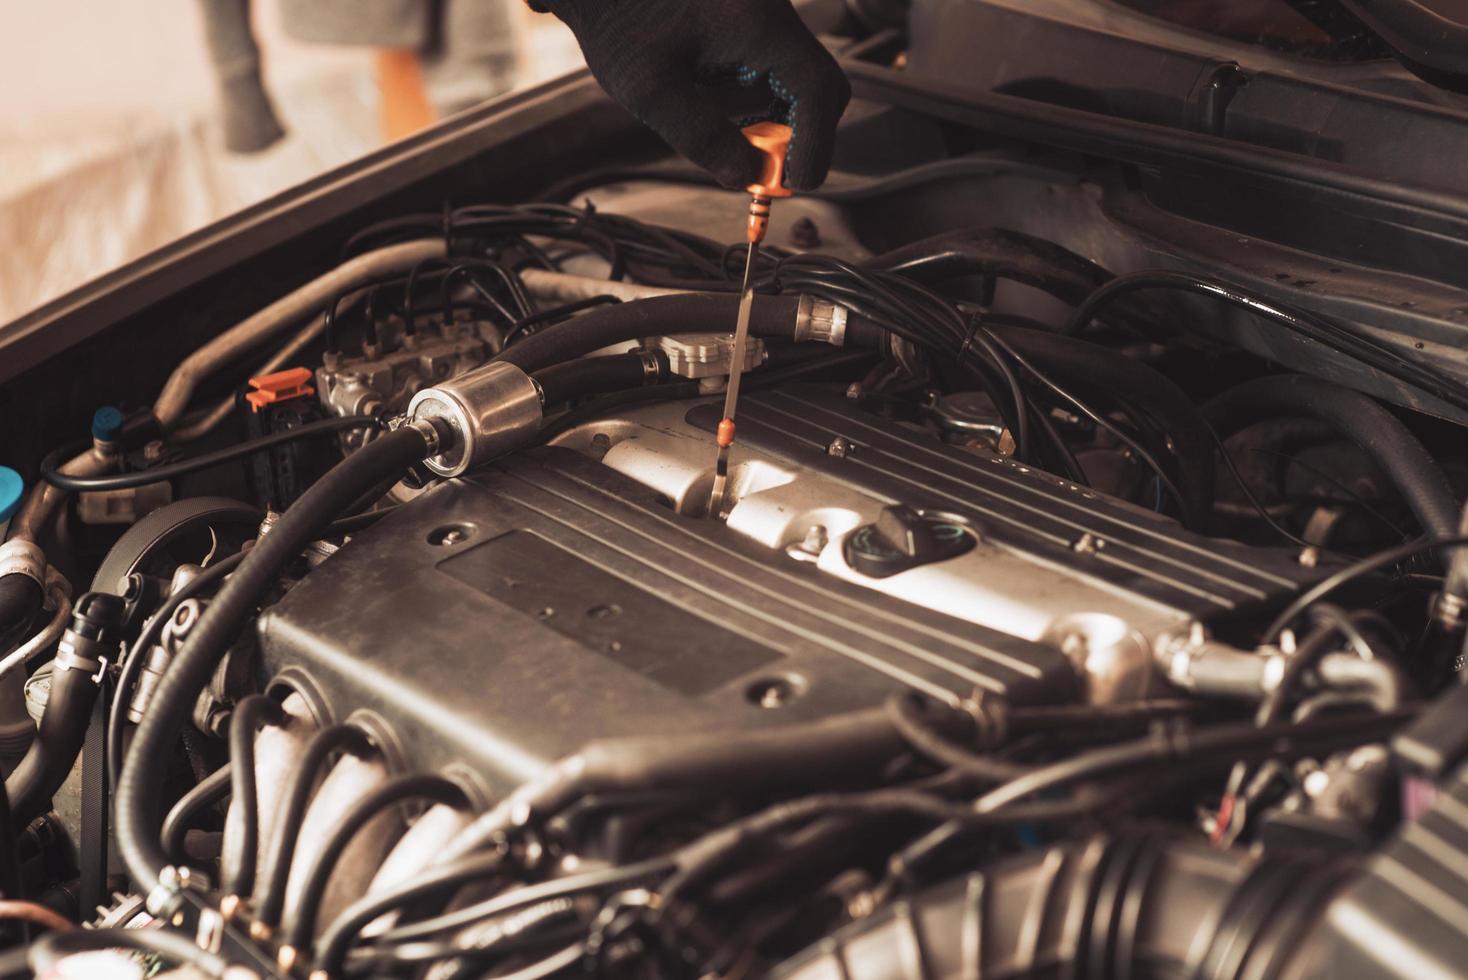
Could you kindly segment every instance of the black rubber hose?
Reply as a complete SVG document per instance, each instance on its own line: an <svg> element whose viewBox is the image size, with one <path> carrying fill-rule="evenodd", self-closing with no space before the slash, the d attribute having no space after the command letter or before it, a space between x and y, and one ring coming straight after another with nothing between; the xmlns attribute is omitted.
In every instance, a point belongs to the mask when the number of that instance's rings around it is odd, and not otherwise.
<svg viewBox="0 0 1468 980"><path fill-rule="evenodd" d="M23 899L20 861L16 845L18 832L14 819L10 798L2 781L0 781L0 898L9 899Z"/></svg>
<svg viewBox="0 0 1468 980"><path fill-rule="evenodd" d="M40 464L40 475L46 482L69 492L107 491L136 488L174 479L246 457L274 447L304 439L329 435L358 428L380 426L379 420L367 416L328 419L307 423L297 427L263 436L216 451L174 463L125 474L95 477L75 477L61 472L57 466L65 450L52 451Z"/></svg>
<svg viewBox="0 0 1468 980"><path fill-rule="evenodd" d="M1459 509L1446 476L1422 444L1404 424L1372 398L1358 392L1304 375L1272 375L1234 387L1203 406L1203 416L1224 439L1257 423L1288 417L1306 417L1328 424L1363 451L1389 476L1426 532L1432 538L1449 538L1458 532Z"/></svg>
<svg viewBox="0 0 1468 980"><path fill-rule="evenodd" d="M48 700L35 738L23 759L5 781L15 824L24 827L46 810L52 796L65 780L81 750L92 710L100 691L98 683L89 675L77 669L57 669L53 672Z"/></svg>
<svg viewBox="0 0 1468 980"><path fill-rule="evenodd" d="M1306 948L1311 929L1346 872L1314 859L1253 855L1140 831L1109 839L1075 840L1008 858L928 888L805 950L770 973L783 980L843 977L852 980L897 980L957 976L988 980L1001 977L1046 975L1058 964L1071 964L1076 975L1128 977L1147 980L1184 976L1212 980L1228 977L1297 975L1283 967Z"/></svg>
<svg viewBox="0 0 1468 980"><path fill-rule="evenodd" d="M30 621L41 608L44 594L41 584L21 572L0 576L0 639Z"/></svg>
<svg viewBox="0 0 1468 980"><path fill-rule="evenodd" d="M291 773L287 790L280 805L280 813L256 883L254 902L256 920L273 929L278 925L284 902L300 826L325 764L338 751L361 756L371 750L371 743L364 731L354 725L340 724L323 730L314 736Z"/></svg>
<svg viewBox="0 0 1468 980"><path fill-rule="evenodd" d="M167 814L160 836L164 850L171 862L178 863L185 859L184 846L187 832L200 815L226 798L230 796L233 778L230 764L226 763L198 783L181 798Z"/></svg>
<svg viewBox="0 0 1468 980"><path fill-rule="evenodd" d="M1078 306L1099 287L1112 278L1111 272L1052 242L1007 229L981 228L955 231L928 238L882 254L864 264L867 268L898 273L924 283L937 283L963 276L983 275L1015 281L1041 290L1073 306Z"/></svg>
<svg viewBox="0 0 1468 980"><path fill-rule="evenodd" d="M146 664L149 649L157 640L164 624L168 622L182 603L221 581L243 562L245 551L221 559L203 570L167 599L146 625L130 649L116 683L108 720L108 774L114 788L121 769L125 724L134 687Z"/></svg>
<svg viewBox="0 0 1468 980"><path fill-rule="evenodd" d="M506 858L498 853L474 855L430 869L382 892L366 896L350 905L323 933L317 945L317 953L311 973L331 977L338 976L342 962L363 927L384 914L421 899L450 893L467 884L496 876L504 870Z"/></svg>
<svg viewBox="0 0 1468 980"><path fill-rule="evenodd" d="M79 953L118 948L129 949L155 955L178 964L192 966L210 977L222 977L229 965L220 954L209 952L197 945L187 933L155 928L116 928L79 929L50 933L31 944L27 954L29 965L38 977L50 976L61 959Z"/></svg>
<svg viewBox="0 0 1468 980"><path fill-rule="evenodd" d="M574 755L558 762L543 778L523 788L466 827L445 848L444 859L472 852L513 826L518 814L529 812L541 820L553 815L580 797L596 793L623 793L649 790L704 794L775 793L835 784L879 770L883 763L909 751L908 742L895 730L885 708L880 707L809 722L756 731L715 733L676 739L637 736L592 740ZM957 720L953 713L933 720L935 730L961 737L948 727Z"/></svg>
<svg viewBox="0 0 1468 980"><path fill-rule="evenodd" d="M430 452L430 441L416 426L405 426L366 444L315 482L286 512L248 554L205 611L160 681L151 705L137 729L118 782L115 806L117 843L128 870L145 896L158 891L167 859L157 834L164 760L170 757L174 739L189 716L198 694L282 570L299 556L302 549L368 488L424 459ZM450 433L441 430L439 439L447 439Z"/></svg>
<svg viewBox="0 0 1468 980"><path fill-rule="evenodd" d="M410 800L431 802L461 808L468 804L462 786L438 774L415 774L394 779L359 799L347 809L303 873L303 884L293 916L286 930L285 943L299 950L308 948L315 931L320 905L337 862L355 837L371 820L390 807Z"/></svg>
<svg viewBox="0 0 1468 980"><path fill-rule="evenodd" d="M495 358L532 373L617 343L673 333L712 332L729 334L735 321L740 297L735 294L688 293L670 296L662 296L593 309L569 320L538 332L507 348ZM764 338L795 339L799 296L790 295L770 296L756 295L751 312L750 335ZM846 345L866 349L880 349L886 333L854 313L847 321Z"/></svg>
<svg viewBox="0 0 1468 980"><path fill-rule="evenodd" d="M994 323L989 329L1010 347L1067 386L1094 392L1117 400L1146 415L1171 438L1171 454L1178 462L1180 488L1185 508L1184 523L1193 528L1203 527L1212 511L1215 488L1214 441L1204 414L1171 380L1150 367L1106 347L1050 333Z"/></svg>
<svg viewBox="0 0 1468 980"><path fill-rule="evenodd" d="M267 695L257 694L245 698L236 705L230 722L229 737L232 806L239 814L237 823L226 836L226 849L222 862L223 873L221 887L227 895L247 895L253 889L259 844L259 807L256 783L255 760L255 736L261 725L280 725L285 716L279 703Z"/></svg>
<svg viewBox="0 0 1468 980"><path fill-rule="evenodd" d="M1009 781L1025 774L1031 768L1000 759L978 754L944 736L933 725L923 709L925 703L914 697L899 695L888 699L887 706L888 716L893 727L912 748L920 754L948 768L984 782L992 783Z"/></svg>
<svg viewBox="0 0 1468 980"><path fill-rule="evenodd" d="M1252 724L1220 724L1192 731L1184 728L1172 731L1160 728L1147 737L1087 751L1034 769L985 793L972 804L972 811L979 816L998 813L1026 798L1123 771L1142 771L1144 767L1187 764L1201 766L1221 758L1296 758L1314 751L1330 751L1387 737L1415 716L1416 708L1388 712L1331 716L1300 724L1278 723L1257 727ZM912 868L930 863L936 853L966 829L963 823L952 820L907 847L894 859L894 867Z"/></svg>
<svg viewBox="0 0 1468 980"><path fill-rule="evenodd" d="M543 404L548 406L596 395L639 388L656 382L669 374L666 354L657 351L646 353L627 353L605 356L581 357L538 370L531 376L541 389Z"/></svg>

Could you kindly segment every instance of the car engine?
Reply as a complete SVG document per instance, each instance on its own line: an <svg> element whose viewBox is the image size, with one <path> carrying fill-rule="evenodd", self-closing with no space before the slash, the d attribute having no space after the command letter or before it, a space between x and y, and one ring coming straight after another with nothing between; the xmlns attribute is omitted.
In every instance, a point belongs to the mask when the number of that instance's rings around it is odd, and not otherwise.
<svg viewBox="0 0 1468 980"><path fill-rule="evenodd" d="M745 198L664 163L588 172L519 201L457 194L439 212L373 205L279 281L254 281L220 300L246 312L95 409L89 436L61 417L16 465L27 486L0 553L0 756L9 772L0 886L95 928L51 933L27 954L39 976L82 976L88 955L225 977L772 976L793 978L1453 976L1468 933L1468 704L1461 685L1468 558L1459 552L1468 402L1461 369L1406 339L1356 327L1329 295L1318 306L1186 263L1182 241L1166 239L1116 163L1000 145L877 174L837 173L827 191L777 203L761 250L727 494L712 504L724 390L732 371Z"/></svg>

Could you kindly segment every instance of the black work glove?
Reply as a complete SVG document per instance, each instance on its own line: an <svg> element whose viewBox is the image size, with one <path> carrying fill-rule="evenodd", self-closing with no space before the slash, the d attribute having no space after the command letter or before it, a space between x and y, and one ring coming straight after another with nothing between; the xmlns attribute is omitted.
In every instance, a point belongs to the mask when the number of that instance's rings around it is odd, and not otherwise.
<svg viewBox="0 0 1468 980"><path fill-rule="evenodd" d="M725 186L742 187L758 180L761 170L760 158L728 115L727 89L743 87L745 95L762 92L770 97L759 117L786 123L794 128L785 171L787 184L794 189L814 189L824 180L830 165L836 126L850 97L850 86L835 60L804 25L788 0L540 0L540 4L564 21L575 33L591 71L610 95L690 160L708 171Z"/></svg>

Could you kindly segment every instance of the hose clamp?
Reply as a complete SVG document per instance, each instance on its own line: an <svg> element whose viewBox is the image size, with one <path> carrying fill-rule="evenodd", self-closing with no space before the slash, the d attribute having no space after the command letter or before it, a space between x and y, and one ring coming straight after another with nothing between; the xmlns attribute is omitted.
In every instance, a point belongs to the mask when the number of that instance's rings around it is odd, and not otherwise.
<svg viewBox="0 0 1468 980"><path fill-rule="evenodd" d="M650 350L643 349L636 351L639 356L643 369L643 385L649 385L657 383L662 373L661 363L656 353Z"/></svg>
<svg viewBox="0 0 1468 980"><path fill-rule="evenodd" d="M35 542L20 538L14 538L0 545L0 577L13 574L21 574L31 579L41 586L45 586L47 564L44 552Z"/></svg>
<svg viewBox="0 0 1468 980"><path fill-rule="evenodd" d="M180 908L183 903L183 894L185 889L194 886L188 869L169 865L160 870L157 885L146 895L145 906L147 912L155 918L168 922Z"/></svg>
<svg viewBox="0 0 1468 980"><path fill-rule="evenodd" d="M97 651L103 646L95 641L79 635L69 629L63 635L59 643L53 663L56 670L73 670L89 675L94 682L100 684L106 669L107 657Z"/></svg>
<svg viewBox="0 0 1468 980"><path fill-rule="evenodd" d="M1433 616L1437 623L1446 630L1455 631L1462 628L1468 603L1462 598L1449 592L1445 591L1438 594L1434 603Z"/></svg>
<svg viewBox="0 0 1468 980"><path fill-rule="evenodd" d="M818 342L837 347L844 346L849 313L846 308L832 302L819 299L809 294L802 294L798 303L794 336L796 342Z"/></svg>

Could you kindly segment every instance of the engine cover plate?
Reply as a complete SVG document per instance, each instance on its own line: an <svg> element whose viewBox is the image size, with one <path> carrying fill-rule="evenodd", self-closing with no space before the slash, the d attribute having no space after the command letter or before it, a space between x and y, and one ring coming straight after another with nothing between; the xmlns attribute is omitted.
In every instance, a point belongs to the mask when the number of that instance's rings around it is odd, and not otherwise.
<svg viewBox="0 0 1468 980"><path fill-rule="evenodd" d="M470 767L496 796L537 775L544 766L595 738L625 735L667 735L781 725L877 705L896 690L913 689L953 703L983 691L1023 704L1073 699L1078 681L1068 658L1059 651L859 588L731 534L718 522L679 516L658 493L573 450L550 448L515 455L464 479L445 482L358 535L262 615L258 629L267 673L311 696L334 721L351 711L376 716L412 768Z"/></svg>

